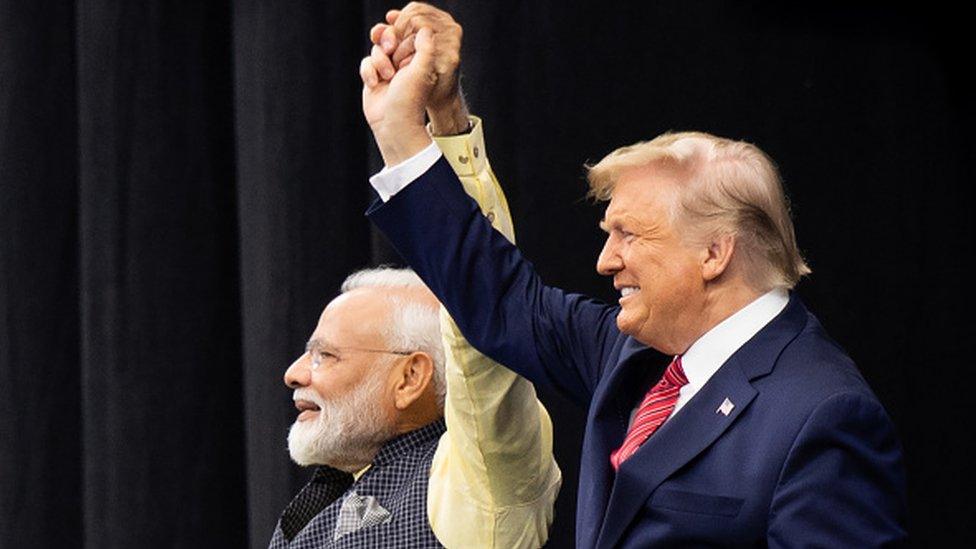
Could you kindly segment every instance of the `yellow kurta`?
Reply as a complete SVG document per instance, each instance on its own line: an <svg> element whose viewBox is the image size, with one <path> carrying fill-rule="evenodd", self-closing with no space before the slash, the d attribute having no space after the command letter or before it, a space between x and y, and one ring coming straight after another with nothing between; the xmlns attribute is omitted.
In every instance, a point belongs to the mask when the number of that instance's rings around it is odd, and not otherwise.
<svg viewBox="0 0 976 549"><path fill-rule="evenodd" d="M447 392L445 407L447 430L440 440L431 468L428 497L428 514L432 528L439 541L449 548L538 548L546 542L553 515L553 505L561 483L561 473L552 455L552 425L546 409L537 399L531 383L481 354L468 343L446 311L441 309L441 329L445 352ZM488 163L480 118L471 117L474 126L468 134L434 139L461 180L466 192L475 199L494 227L514 243L514 229L506 199Z"/></svg>

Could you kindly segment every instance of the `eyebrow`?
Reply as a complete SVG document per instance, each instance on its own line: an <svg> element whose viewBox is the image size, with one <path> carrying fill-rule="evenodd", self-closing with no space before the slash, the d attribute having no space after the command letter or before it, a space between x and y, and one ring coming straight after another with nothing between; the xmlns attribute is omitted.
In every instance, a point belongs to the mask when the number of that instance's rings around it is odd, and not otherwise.
<svg viewBox="0 0 976 549"><path fill-rule="evenodd" d="M328 342L321 338L312 338L306 343L305 348L306 353L310 352L316 348L322 348L329 347Z"/></svg>
<svg viewBox="0 0 976 549"><path fill-rule="evenodd" d="M614 229L621 227L624 220L620 214L614 214L608 218L605 214L598 224L599 228L605 232L610 233Z"/></svg>

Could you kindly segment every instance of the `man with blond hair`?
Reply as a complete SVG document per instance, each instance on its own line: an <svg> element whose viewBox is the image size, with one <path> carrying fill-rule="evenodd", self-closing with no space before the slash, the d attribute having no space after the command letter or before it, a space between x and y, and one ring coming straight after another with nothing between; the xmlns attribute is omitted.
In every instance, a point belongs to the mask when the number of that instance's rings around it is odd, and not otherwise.
<svg viewBox="0 0 976 549"><path fill-rule="evenodd" d="M495 232L463 190L445 157L423 129L423 109L456 79L457 57L442 53L454 46L432 23L446 14L427 5L415 3L388 15L388 26L373 34L375 48L362 64L364 113L387 166L370 181L381 195L368 214L435 293L473 346L536 383L553 387L589 410L581 459L576 531L578 547L745 546L875 547L897 545L905 540L906 501L901 449L889 417L852 362L791 289L809 270L799 253L781 180L772 161L754 145L696 132L669 134L615 151L589 169L592 195L609 202L601 227L608 235L596 267L621 292L618 304L608 305L545 285L515 247ZM668 367L656 364L651 348L672 357Z"/></svg>

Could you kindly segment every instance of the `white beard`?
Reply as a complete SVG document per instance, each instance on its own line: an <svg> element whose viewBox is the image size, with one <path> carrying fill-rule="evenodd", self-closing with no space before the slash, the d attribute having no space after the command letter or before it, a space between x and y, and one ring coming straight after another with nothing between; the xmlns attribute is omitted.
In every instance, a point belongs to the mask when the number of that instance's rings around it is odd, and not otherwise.
<svg viewBox="0 0 976 549"><path fill-rule="evenodd" d="M382 445L396 433L385 417L380 402L384 377L380 370L369 374L360 384L345 396L329 401L324 399L311 387L295 389L294 399L314 402L320 409L316 418L310 421L295 421L288 434L288 448L292 460L301 466L316 465L326 465L348 472L355 472L370 464Z"/></svg>

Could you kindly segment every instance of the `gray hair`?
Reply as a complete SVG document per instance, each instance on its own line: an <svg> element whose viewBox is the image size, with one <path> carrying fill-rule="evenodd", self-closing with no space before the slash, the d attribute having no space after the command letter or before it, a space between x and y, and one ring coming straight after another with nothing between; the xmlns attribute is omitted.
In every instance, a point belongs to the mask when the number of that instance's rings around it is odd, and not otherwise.
<svg viewBox="0 0 976 549"><path fill-rule="evenodd" d="M389 296L393 309L390 323L386 328L383 335L393 350L422 351L430 356L434 364L433 382L438 408L443 409L446 391L445 360L440 329L439 310L417 301L404 299L396 295ZM379 267L355 272L348 276L341 286L342 293L362 288L412 289L428 289L414 270L386 267Z"/></svg>

